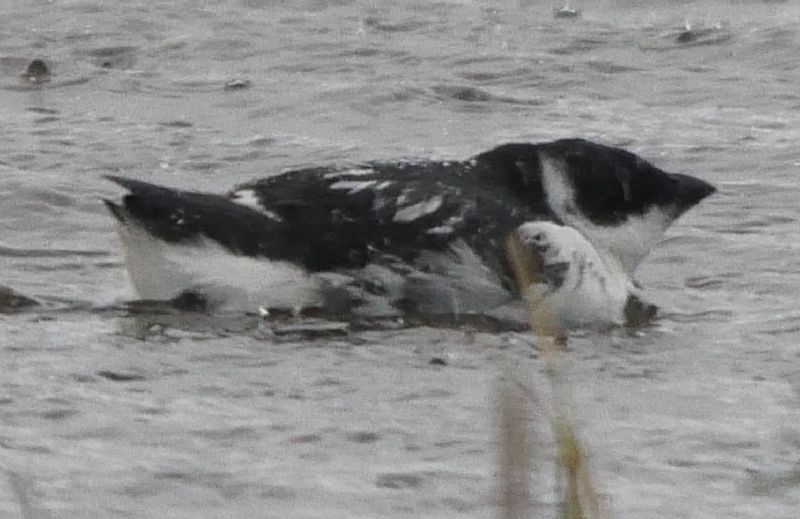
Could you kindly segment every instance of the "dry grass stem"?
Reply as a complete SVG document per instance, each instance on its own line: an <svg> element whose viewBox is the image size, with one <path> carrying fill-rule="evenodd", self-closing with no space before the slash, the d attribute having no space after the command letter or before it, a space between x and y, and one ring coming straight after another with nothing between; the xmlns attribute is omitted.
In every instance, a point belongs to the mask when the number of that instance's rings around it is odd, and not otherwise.
<svg viewBox="0 0 800 519"><path fill-rule="evenodd" d="M504 384L499 387L498 443L500 448L499 452L501 519L524 519L528 517L530 503L531 447L527 428L530 418L529 404L519 391Z"/></svg>
<svg viewBox="0 0 800 519"><path fill-rule="evenodd" d="M536 282L542 263L525 249L513 233L506 241L508 257L521 293L528 305L530 325L541 353L548 379L552 390L553 424L558 452L558 479L565 480L561 504L562 518L567 519L592 519L605 517L586 462L585 454L568 414L570 408L569 387L564 379L562 363L562 348L558 338L559 330L556 320L547 306L529 298L528 286ZM501 443L503 461L508 455L505 450L516 448L516 444L529 438L524 430L513 433L521 436L516 439L502 437L505 443ZM522 512L518 512L509 506L504 517L523 517ZM519 470L520 464L513 466L502 465L503 470ZM514 430L506 422L501 422L508 435ZM514 401L505 397L500 405L506 406ZM520 447L518 454L529 453L529 447ZM511 411L502 410L503 414Z"/></svg>
<svg viewBox="0 0 800 519"><path fill-rule="evenodd" d="M7 475L9 482L12 495L17 503L19 510L21 519L44 519L45 515L38 510L33 504L31 497L32 491L32 485L16 472L8 471Z"/></svg>

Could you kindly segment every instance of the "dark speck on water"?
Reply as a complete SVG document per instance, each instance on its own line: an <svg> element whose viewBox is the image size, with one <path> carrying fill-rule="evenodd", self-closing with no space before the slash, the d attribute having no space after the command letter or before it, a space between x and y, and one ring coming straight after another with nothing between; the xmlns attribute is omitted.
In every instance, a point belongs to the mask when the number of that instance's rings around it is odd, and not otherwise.
<svg viewBox="0 0 800 519"><path fill-rule="evenodd" d="M19 293L8 287L0 286L0 313L13 313L18 312L38 306L39 304L36 300Z"/></svg>
<svg viewBox="0 0 800 519"><path fill-rule="evenodd" d="M443 86L436 86L432 89L436 94L454 99L455 100L467 102L484 102L492 100L492 96L478 88L465 86Z"/></svg>
<svg viewBox="0 0 800 519"><path fill-rule="evenodd" d="M446 357L437 356L436 357L432 357L429 362L430 365L441 366L446 366L448 363Z"/></svg>
<svg viewBox="0 0 800 519"><path fill-rule="evenodd" d="M676 41L679 43L686 43L694 41L698 38L696 31L692 31L691 28L683 31L677 36Z"/></svg>
<svg viewBox="0 0 800 519"><path fill-rule="evenodd" d="M249 88L251 85L251 81L244 79L235 79L228 81L225 85L225 90L237 90Z"/></svg>
<svg viewBox="0 0 800 519"><path fill-rule="evenodd" d="M376 484L379 488L398 489L412 489L417 488L422 484L423 480L422 475L396 473L380 474L376 480Z"/></svg>
<svg viewBox="0 0 800 519"><path fill-rule="evenodd" d="M126 382L146 380L143 375L135 373L126 373L122 372L105 370L97 371L97 375L112 381L119 382Z"/></svg>
<svg viewBox="0 0 800 519"><path fill-rule="evenodd" d="M683 46L702 45L714 45L723 43L732 38L732 34L721 27L716 25L711 27L695 28L687 27L675 37L675 41Z"/></svg>
<svg viewBox="0 0 800 519"><path fill-rule="evenodd" d="M44 61L40 59L35 59L29 63L23 75L24 78L32 82L37 83L45 82L50 80L50 73L49 69Z"/></svg>
<svg viewBox="0 0 800 519"><path fill-rule="evenodd" d="M577 19L580 15L580 11L576 9L571 8L566 6L559 8L553 8L553 14L555 18L570 19Z"/></svg>

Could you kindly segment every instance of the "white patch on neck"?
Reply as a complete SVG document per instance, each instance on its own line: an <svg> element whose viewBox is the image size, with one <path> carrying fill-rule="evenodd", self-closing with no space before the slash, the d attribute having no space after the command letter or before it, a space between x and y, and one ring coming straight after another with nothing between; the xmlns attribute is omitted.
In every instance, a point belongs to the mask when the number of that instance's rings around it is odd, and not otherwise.
<svg viewBox="0 0 800 519"><path fill-rule="evenodd" d="M576 228L581 230L597 247L608 251L616 257L628 274L632 275L640 262L662 238L664 232L672 222L672 218L655 205L648 211L642 215L630 215L625 223L618 226L599 226L587 221L573 224Z"/></svg>
<svg viewBox="0 0 800 519"><path fill-rule="evenodd" d="M256 192L252 189L247 188L234 191L229 194L230 200L237 204L245 206L258 212L277 222L283 222L282 218L277 214L267 209L262 205Z"/></svg>
<svg viewBox="0 0 800 519"><path fill-rule="evenodd" d="M639 263L661 239L664 232L674 219L658 206L653 206L642 215L630 214L624 223L614 226L597 225L582 214L576 203L574 189L566 175L567 169L563 162L540 152L542 180L548 204L563 223L577 229L600 250L606 250L617 258L628 274L632 275Z"/></svg>

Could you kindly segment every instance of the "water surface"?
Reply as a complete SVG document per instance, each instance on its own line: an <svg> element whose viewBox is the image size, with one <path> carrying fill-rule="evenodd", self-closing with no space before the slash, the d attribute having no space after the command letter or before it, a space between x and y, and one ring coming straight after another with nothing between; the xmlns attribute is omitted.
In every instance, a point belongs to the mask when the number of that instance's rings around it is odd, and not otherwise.
<svg viewBox="0 0 800 519"><path fill-rule="evenodd" d="M119 194L101 175L122 174L175 186L215 190L290 167L396 158L464 158L500 143L580 136L628 148L670 171L692 173L716 184L720 192L681 219L637 273L648 294L665 311L656 325L637 334L585 334L571 338L569 361L576 415L601 487L616 517L795 518L798 510L800 267L798 113L800 109L800 7L793 2L586 2L579 20L555 19L547 2L469 0L362 3L341 1L57 2L7 3L0 16L5 36L0 43L0 176L0 283L42 303L40 307L0 317L0 466L25 480L35 505L55 517L493 517L497 508L493 387L503 369L545 392L540 361L529 337L516 334L490 334L423 328L314 339L275 335L252 318L200 323L190 316L137 316L118 307L132 297L111 219L99 199ZM49 84L31 84L18 77L33 58L45 59L53 71ZM534 494L540 513L553 515L549 471ZM14 517L18 509L10 485L0 482L0 515ZM686 23L711 30L690 42L677 41ZM544 416L531 425L544 451L549 440ZM249 81L243 89L224 88L236 78Z"/></svg>

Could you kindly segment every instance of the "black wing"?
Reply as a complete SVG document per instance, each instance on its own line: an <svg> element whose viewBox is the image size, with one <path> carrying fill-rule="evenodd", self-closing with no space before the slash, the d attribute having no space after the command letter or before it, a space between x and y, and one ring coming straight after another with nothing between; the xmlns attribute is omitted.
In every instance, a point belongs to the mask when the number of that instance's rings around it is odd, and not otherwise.
<svg viewBox="0 0 800 519"><path fill-rule="evenodd" d="M392 256L403 261L411 261L424 249L444 250L453 241L479 224L478 202L469 185L456 181L463 172L462 163L431 163L373 164L347 169L318 168L293 171L239 186L228 194L230 200L250 205L280 224L285 241L305 243L308 250L302 261L307 268L318 270L360 267L382 256Z"/></svg>
<svg viewBox="0 0 800 519"><path fill-rule="evenodd" d="M129 190L121 208L109 202L109 207L119 219L132 218L152 234L171 243L210 239L236 253L292 261L314 271L356 268L386 257L410 263L424 250L445 250L456 240L463 240L496 271L505 270L503 245L506 235L523 222L534 219L556 219L545 202L538 173L537 145L515 144L502 146L468 161L448 162L427 161L419 162L372 163L348 168L314 168L291 171L239 186L224 196L176 190L121 177L107 177Z"/></svg>
<svg viewBox="0 0 800 519"><path fill-rule="evenodd" d="M136 224L155 237L171 243L185 243L205 239L212 239L235 253L255 256L268 255L273 241L280 239L281 225L248 207L233 203L225 197L219 195L178 190L118 176L106 176L112 181L127 189L128 193L123 197L121 206L106 199L106 204L117 219L126 224ZM287 243L284 251L287 256L302 254L302 247L298 244Z"/></svg>
<svg viewBox="0 0 800 519"><path fill-rule="evenodd" d="M375 169L375 179L357 179L346 171L321 168L294 171L241 186L225 196L177 190L121 177L107 177L128 190L121 206L111 202L106 203L118 219L124 222L132 220L151 234L165 241L186 243L205 239L212 240L235 253L295 262L314 272L359 267L388 256L404 261L411 261L423 250L445 250L453 240L480 227L477 199L456 182L443 182L440 175L427 175L428 165L403 165ZM453 167L431 162L433 169Z"/></svg>

